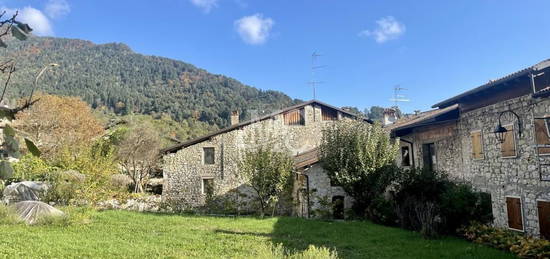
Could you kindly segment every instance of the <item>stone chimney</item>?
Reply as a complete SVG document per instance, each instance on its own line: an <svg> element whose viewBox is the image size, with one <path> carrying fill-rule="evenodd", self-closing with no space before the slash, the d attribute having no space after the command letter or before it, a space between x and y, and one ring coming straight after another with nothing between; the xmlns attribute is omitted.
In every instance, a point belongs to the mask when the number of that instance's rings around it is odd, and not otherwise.
<svg viewBox="0 0 550 259"><path fill-rule="evenodd" d="M383 125L385 126L390 125L394 123L398 120L397 112L395 108L388 108L384 110L383 115L384 116L383 121Z"/></svg>
<svg viewBox="0 0 550 259"><path fill-rule="evenodd" d="M235 125L239 123L239 115L240 117L239 111L232 111L231 114L230 118L231 126Z"/></svg>

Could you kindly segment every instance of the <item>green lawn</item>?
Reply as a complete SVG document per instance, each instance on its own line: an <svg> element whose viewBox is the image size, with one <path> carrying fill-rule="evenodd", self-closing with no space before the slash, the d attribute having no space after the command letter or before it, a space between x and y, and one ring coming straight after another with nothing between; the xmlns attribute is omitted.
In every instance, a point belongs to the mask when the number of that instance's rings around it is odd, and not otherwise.
<svg viewBox="0 0 550 259"><path fill-rule="evenodd" d="M28 257L93 257L116 258L168 257L177 258L183 257L214 258L254 258L258 247L265 246L271 243L282 243L287 250L301 251L309 245L323 246L335 249L341 258L514 258L507 253L454 238L447 238L436 240L424 240L416 233L394 228L385 227L366 222L327 222L284 217L264 219L248 218L229 218L152 214L122 211L92 212L92 221L88 224L72 224L68 226L46 226L0 225L0 257L13 258Z"/></svg>

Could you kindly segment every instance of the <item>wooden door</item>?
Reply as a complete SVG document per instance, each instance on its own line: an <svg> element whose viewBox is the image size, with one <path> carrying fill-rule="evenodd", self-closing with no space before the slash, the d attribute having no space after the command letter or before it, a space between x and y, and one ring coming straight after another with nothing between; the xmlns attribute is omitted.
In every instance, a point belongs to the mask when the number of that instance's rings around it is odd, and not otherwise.
<svg viewBox="0 0 550 259"><path fill-rule="evenodd" d="M510 197L506 197L507 210L508 218L508 224L509 228L517 230L523 231L523 223L521 205L521 199L519 198Z"/></svg>
<svg viewBox="0 0 550 259"><path fill-rule="evenodd" d="M333 208L333 215L334 219L344 219L344 197L342 196L335 196L332 198Z"/></svg>
<svg viewBox="0 0 550 259"><path fill-rule="evenodd" d="M538 212L538 216L540 232L540 237L545 239L550 240L550 202L546 201L539 201L537 202Z"/></svg>

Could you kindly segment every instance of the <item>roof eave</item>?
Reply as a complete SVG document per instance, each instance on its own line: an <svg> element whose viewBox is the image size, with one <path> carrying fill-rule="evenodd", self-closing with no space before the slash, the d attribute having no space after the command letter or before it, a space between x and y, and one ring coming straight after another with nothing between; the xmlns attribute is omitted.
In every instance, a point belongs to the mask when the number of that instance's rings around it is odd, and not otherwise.
<svg viewBox="0 0 550 259"><path fill-rule="evenodd" d="M298 108L312 104L316 103L336 110L340 112L372 124L375 123L371 120L346 111L342 109L320 101L314 99L309 101L282 109L261 117L236 124L205 135L167 148L160 150L161 154L164 154L176 152L183 148L185 148L195 144L200 143L220 134L226 133L230 131L235 130L253 123L269 119L279 114Z"/></svg>

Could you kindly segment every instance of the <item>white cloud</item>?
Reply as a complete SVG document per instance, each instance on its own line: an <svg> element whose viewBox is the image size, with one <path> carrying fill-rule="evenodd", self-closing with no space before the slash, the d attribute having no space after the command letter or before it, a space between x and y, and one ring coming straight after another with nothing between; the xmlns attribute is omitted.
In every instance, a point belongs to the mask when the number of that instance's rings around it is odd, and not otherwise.
<svg viewBox="0 0 550 259"><path fill-rule="evenodd" d="M235 21L234 23L237 31L244 42L250 44L254 45L261 44L265 43L268 38L270 34L271 29L274 25L274 21L270 18L264 18L262 14L257 13L253 15L249 16L242 17L241 19Z"/></svg>
<svg viewBox="0 0 550 259"><path fill-rule="evenodd" d="M39 10L29 6L18 10L19 11L18 15L16 19L24 23L28 23L33 30L33 34L40 36L53 36L54 34L52 26L49 20L43 12ZM13 9L4 7L1 8L1 10L5 10L7 15L12 16L18 9Z"/></svg>
<svg viewBox="0 0 550 259"><path fill-rule="evenodd" d="M202 9L205 13L209 13L212 9L218 6L218 0L190 0L192 4Z"/></svg>
<svg viewBox="0 0 550 259"><path fill-rule="evenodd" d="M358 36L369 37L373 37L377 43L383 43L389 40L396 39L405 33L406 29L405 25L401 23L391 16L387 16L376 21L377 25L378 25L376 29L372 31L368 30L361 31Z"/></svg>
<svg viewBox="0 0 550 259"><path fill-rule="evenodd" d="M46 5L44 10L47 15L51 18L53 19L61 17L67 15L70 11L71 10L69 5L67 1L65 0L49 0Z"/></svg>

